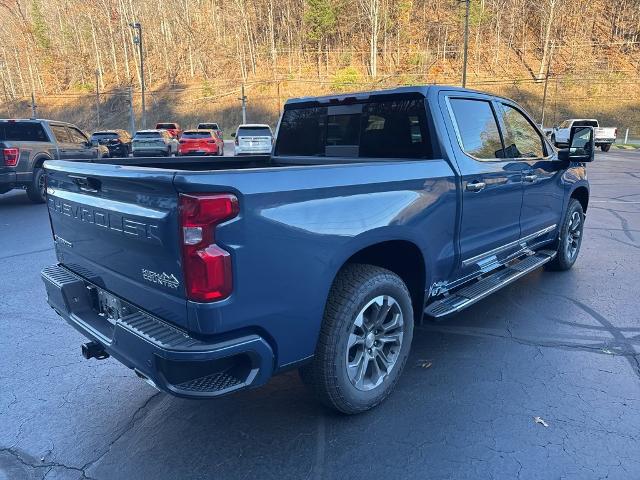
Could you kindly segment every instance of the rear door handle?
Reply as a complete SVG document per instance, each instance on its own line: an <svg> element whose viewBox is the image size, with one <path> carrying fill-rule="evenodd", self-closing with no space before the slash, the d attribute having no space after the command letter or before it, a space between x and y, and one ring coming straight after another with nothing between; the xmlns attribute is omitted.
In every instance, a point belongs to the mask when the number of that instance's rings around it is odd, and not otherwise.
<svg viewBox="0 0 640 480"><path fill-rule="evenodd" d="M524 175L523 180L526 182L532 183L536 181L538 177L538 176L534 174L530 174L528 175Z"/></svg>
<svg viewBox="0 0 640 480"><path fill-rule="evenodd" d="M481 182L475 181L477 182L467 183L466 188L467 191L474 192L478 192L482 190L486 187L486 183L485 182Z"/></svg>

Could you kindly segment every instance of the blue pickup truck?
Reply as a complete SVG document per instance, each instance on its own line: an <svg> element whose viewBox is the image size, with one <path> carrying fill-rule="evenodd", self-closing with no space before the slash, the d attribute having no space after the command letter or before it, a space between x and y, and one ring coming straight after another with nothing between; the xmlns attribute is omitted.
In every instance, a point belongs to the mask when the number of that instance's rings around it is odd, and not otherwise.
<svg viewBox="0 0 640 480"><path fill-rule="evenodd" d="M52 308L91 341L82 346L85 358L114 357L158 389L183 397L209 398L264 384L272 375L294 368L325 404L344 413L360 413L382 402L394 388L409 354L415 324L426 316L438 320L463 309L542 265L554 270L569 270L578 257L589 196L585 163L594 160L593 129L575 129L568 149L556 151L522 108L507 99L455 87L427 86L286 101L271 156L224 159L128 159L87 162L48 161L45 165L48 177L47 199L58 262L41 272Z"/></svg>

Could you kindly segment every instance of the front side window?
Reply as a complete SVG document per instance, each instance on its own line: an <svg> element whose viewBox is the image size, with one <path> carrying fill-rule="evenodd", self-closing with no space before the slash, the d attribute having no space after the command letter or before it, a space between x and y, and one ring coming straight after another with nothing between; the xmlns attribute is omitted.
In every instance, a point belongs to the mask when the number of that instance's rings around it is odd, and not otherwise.
<svg viewBox="0 0 640 480"><path fill-rule="evenodd" d="M51 129L58 143L71 143L72 141L69 134L67 130L64 126L56 125L51 125Z"/></svg>
<svg viewBox="0 0 640 480"><path fill-rule="evenodd" d="M542 137L527 118L518 110L508 105L503 104L504 111L503 116L504 123L506 127L506 132L503 132L504 138L506 156L509 158L541 158L545 157Z"/></svg>
<svg viewBox="0 0 640 480"><path fill-rule="evenodd" d="M479 159L495 159L504 157L502 143L496 119L490 102L483 100L452 98L450 103L458 129L463 149L468 154Z"/></svg>
<svg viewBox="0 0 640 480"><path fill-rule="evenodd" d="M71 139L72 142L78 144L83 144L87 142L87 139L84 134L77 129L72 127L69 127L68 129L70 133Z"/></svg>

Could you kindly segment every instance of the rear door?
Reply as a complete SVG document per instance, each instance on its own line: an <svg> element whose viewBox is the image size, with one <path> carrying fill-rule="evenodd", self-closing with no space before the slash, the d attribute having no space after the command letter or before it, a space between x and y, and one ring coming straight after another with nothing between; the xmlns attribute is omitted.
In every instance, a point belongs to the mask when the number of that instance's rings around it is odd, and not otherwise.
<svg viewBox="0 0 640 480"><path fill-rule="evenodd" d="M177 195L172 183L174 171L166 170L58 161L48 163L48 207L58 260L67 267L108 291L123 297L160 317L178 324L185 324L186 308L178 225Z"/></svg>
<svg viewBox="0 0 640 480"><path fill-rule="evenodd" d="M546 142L543 135L528 116L516 105L510 102L504 101L499 104L500 112L500 117L504 140L506 146L505 151L511 161L518 162L523 165L523 198L520 222L521 232L521 237L526 238L534 237L529 241L535 243L536 239L543 239L549 236L550 232L555 232L559 224L562 211L564 192L562 177L566 165L558 160L553 150Z"/></svg>
<svg viewBox="0 0 640 480"><path fill-rule="evenodd" d="M75 158L76 150L76 146L72 141L70 133L66 127L67 126L56 124L50 124L50 128L56 140L58 146L59 156L60 160L69 160Z"/></svg>
<svg viewBox="0 0 640 480"><path fill-rule="evenodd" d="M522 163L506 158L497 116L497 106L489 96L469 93L447 95L445 91L441 96L441 105L445 112L445 119L453 134L452 144L462 181L462 214L460 230L461 269L488 268L498 259L515 249L520 235L520 214L522 199Z"/></svg>

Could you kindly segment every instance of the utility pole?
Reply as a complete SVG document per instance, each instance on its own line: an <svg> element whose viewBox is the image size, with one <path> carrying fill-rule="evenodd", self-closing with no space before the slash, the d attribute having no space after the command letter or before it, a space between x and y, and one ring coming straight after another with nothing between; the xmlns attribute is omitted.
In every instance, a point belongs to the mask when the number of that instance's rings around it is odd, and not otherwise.
<svg viewBox="0 0 640 480"><path fill-rule="evenodd" d="M542 105L541 114L541 119L540 128L544 128L545 112L547 95L548 83L550 75L551 62L553 57L554 43L552 41L546 72L543 93Z"/></svg>
<svg viewBox="0 0 640 480"><path fill-rule="evenodd" d="M277 81L277 98L278 114L279 118L282 112L281 109L281 100L280 87L280 83L281 82Z"/></svg>
<svg viewBox="0 0 640 480"><path fill-rule="evenodd" d="M35 102L35 96L32 90L31 97L31 101L32 119L36 119L37 117L37 106Z"/></svg>
<svg viewBox="0 0 640 480"><path fill-rule="evenodd" d="M241 96L239 99L241 100L242 110L242 123L245 124L247 123L246 118L246 102L247 98L245 94L245 88L244 81L241 86Z"/></svg>
<svg viewBox="0 0 640 480"><path fill-rule="evenodd" d="M467 71L468 47L469 24L470 6L470 0L461 0L465 2L465 23L464 36L463 59L462 87L464 88L466 87Z"/></svg>
<svg viewBox="0 0 640 480"><path fill-rule="evenodd" d="M142 26L138 21L134 23L130 23L130 25L133 29L137 31L137 35L134 39L134 44L137 44L138 46L140 61L140 68L141 90L141 121L142 129L146 128L146 119L145 96L145 87L144 66L143 45Z"/></svg>
<svg viewBox="0 0 640 480"><path fill-rule="evenodd" d="M96 99L96 130L99 130L100 126L100 102L99 81L99 71L97 68L95 71Z"/></svg>
<svg viewBox="0 0 640 480"><path fill-rule="evenodd" d="M130 126L130 131L132 136L136 133L135 121L134 107L133 100L133 90L131 86L130 85L128 89L129 99L129 104Z"/></svg>

